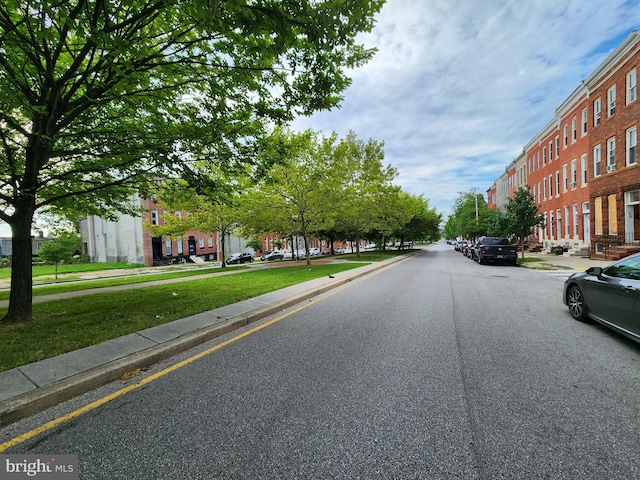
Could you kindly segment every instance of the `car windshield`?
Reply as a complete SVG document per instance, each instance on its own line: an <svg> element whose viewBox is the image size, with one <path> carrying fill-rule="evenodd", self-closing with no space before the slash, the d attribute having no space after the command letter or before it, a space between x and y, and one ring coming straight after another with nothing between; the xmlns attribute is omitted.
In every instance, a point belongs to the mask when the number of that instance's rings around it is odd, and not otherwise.
<svg viewBox="0 0 640 480"><path fill-rule="evenodd" d="M509 240L505 238L486 238L482 241L487 245L509 245Z"/></svg>
<svg viewBox="0 0 640 480"><path fill-rule="evenodd" d="M621 278L635 279L636 280L640 279L640 257L635 257L633 258L628 258L608 267L604 271L604 273L609 276Z"/></svg>

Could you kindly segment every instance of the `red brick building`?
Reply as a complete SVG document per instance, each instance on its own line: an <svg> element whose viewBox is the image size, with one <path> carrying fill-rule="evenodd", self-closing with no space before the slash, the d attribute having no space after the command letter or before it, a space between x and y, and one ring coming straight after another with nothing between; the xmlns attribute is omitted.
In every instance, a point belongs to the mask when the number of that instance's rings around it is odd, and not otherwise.
<svg viewBox="0 0 640 480"><path fill-rule="evenodd" d="M547 250L559 245L573 252L589 249L592 255L611 255L614 249L630 253L634 244L640 249L640 174L637 163L637 127L640 116L640 103L637 98L637 74L640 57L640 31L634 31L607 58L556 110L553 118L524 148L527 182L546 220L546 225L535 233L535 237Z"/></svg>
<svg viewBox="0 0 640 480"><path fill-rule="evenodd" d="M615 250L640 244L640 173L637 156L637 132L640 115L640 103L638 99L637 74L640 61L640 32L636 31L622 43L586 81L590 93L591 127L589 136L590 158L590 203L593 213L592 225L593 229L592 252L601 255L615 254Z"/></svg>

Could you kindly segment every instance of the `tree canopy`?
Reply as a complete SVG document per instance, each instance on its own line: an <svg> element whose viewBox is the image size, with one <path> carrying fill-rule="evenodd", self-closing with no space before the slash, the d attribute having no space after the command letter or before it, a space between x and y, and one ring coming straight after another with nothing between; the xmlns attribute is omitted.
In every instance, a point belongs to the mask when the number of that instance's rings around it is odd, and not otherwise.
<svg viewBox="0 0 640 480"><path fill-rule="evenodd" d="M44 209L80 212L105 216L114 211L127 211L129 194L146 192L152 180L165 175L180 175L192 184L199 180L208 164L229 171L255 165L256 143L268 126L291 120L294 116L337 106L350 80L345 70L363 65L375 52L357 43L356 34L370 30L384 0L356 0L345 2L302 0L165 0L134 2L95 0L52 2L48 0L4 0L0 12L0 219L11 226L13 239L12 286L9 309L5 321L25 321L31 319L31 227L35 213Z"/></svg>

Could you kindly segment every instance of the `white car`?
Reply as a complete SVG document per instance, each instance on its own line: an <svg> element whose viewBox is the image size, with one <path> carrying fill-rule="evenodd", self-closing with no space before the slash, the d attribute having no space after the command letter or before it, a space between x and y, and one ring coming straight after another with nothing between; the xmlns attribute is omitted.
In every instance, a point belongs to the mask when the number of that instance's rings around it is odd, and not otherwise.
<svg viewBox="0 0 640 480"><path fill-rule="evenodd" d="M362 248L366 251L375 250L377 249L377 245L373 243L363 246L365 247Z"/></svg>
<svg viewBox="0 0 640 480"><path fill-rule="evenodd" d="M314 247L309 249L309 254L312 256L316 256L320 255L320 249Z"/></svg>

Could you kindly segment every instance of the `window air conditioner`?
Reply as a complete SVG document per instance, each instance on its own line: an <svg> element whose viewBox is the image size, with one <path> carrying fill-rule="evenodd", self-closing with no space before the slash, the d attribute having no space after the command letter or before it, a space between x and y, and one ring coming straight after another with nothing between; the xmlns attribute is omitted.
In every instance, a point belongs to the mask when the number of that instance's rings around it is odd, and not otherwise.
<svg viewBox="0 0 640 480"><path fill-rule="evenodd" d="M572 182L570 185L571 190L572 189L576 188L576 182Z"/></svg>
<svg viewBox="0 0 640 480"><path fill-rule="evenodd" d="M615 171L615 164L611 165L607 165L606 170L607 172L611 172Z"/></svg>

